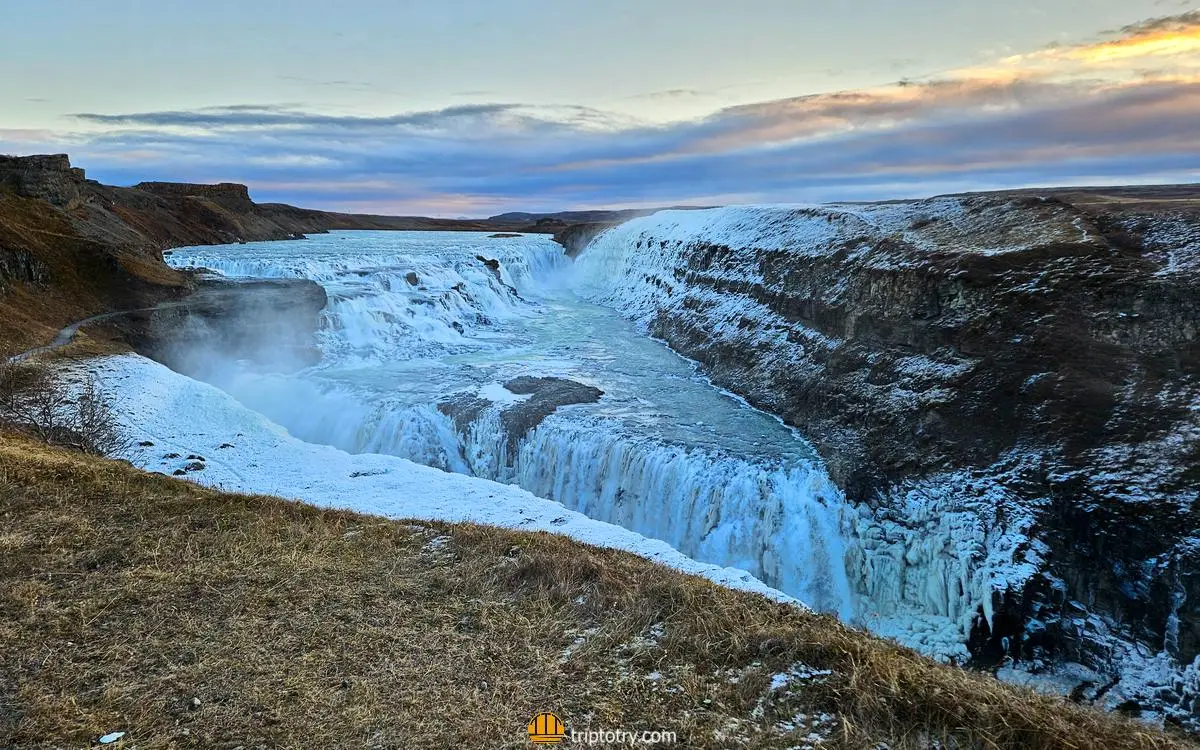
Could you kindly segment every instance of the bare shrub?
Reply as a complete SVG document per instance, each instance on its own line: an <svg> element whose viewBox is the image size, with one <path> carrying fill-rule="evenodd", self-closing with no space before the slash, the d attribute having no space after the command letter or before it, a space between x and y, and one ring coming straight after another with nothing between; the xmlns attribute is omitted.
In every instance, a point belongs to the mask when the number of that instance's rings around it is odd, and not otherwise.
<svg viewBox="0 0 1200 750"><path fill-rule="evenodd" d="M111 456L120 453L129 447L129 442L118 424L114 410L95 377L89 374L81 383L73 384L58 377L47 367L35 363L9 362L0 365L0 421L51 445L72 448L94 455Z"/></svg>

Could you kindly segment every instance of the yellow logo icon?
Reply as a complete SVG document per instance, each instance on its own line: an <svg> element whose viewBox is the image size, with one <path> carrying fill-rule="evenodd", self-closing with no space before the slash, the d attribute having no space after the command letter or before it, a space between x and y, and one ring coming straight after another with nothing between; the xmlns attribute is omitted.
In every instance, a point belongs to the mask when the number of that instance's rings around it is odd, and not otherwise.
<svg viewBox="0 0 1200 750"><path fill-rule="evenodd" d="M554 713L544 712L534 717L527 726L528 734L531 741L536 744L559 744L567 737L565 725Z"/></svg>

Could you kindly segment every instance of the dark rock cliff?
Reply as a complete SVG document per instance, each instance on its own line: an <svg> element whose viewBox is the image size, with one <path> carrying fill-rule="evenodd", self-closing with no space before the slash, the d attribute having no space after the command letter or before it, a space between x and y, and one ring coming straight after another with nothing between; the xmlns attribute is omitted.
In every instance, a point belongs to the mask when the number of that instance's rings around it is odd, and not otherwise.
<svg viewBox="0 0 1200 750"><path fill-rule="evenodd" d="M610 222L590 222L592 223L572 224L559 230L554 234L553 239L564 247L568 256L574 258L584 251L589 243L605 230L616 225Z"/></svg>
<svg viewBox="0 0 1200 750"><path fill-rule="evenodd" d="M966 196L893 206L742 210L698 218L666 214L632 222L596 240L584 256L599 252L638 292L615 292L610 301L632 312L676 350L700 363L716 383L781 416L813 440L850 500L870 509L896 539L866 540L853 564L873 569L887 559L904 590L905 569L919 567L924 587L937 517L966 516L978 543L935 551L946 571L984 571L1001 537L1018 540L1005 553L1010 568L1035 573L988 584L968 636L977 663L1078 661L1113 673L1123 653L1113 643L1141 642L1188 665L1200 652L1200 275L1200 189L1182 190L1182 195L1073 193ZM911 516L914 492L931 498L932 520ZM937 611L919 588L897 596ZM938 585L962 588L950 575Z"/></svg>
<svg viewBox="0 0 1200 750"><path fill-rule="evenodd" d="M147 182L130 187L111 187L86 178L84 170L72 167L66 154L30 156L0 156L0 354L10 354L51 340L60 327L85 317L108 311L146 307L189 294L195 285L190 277L168 268L161 254L171 247L301 238L306 234L345 229L495 231L499 229L530 231L518 223L359 215L318 211L271 203L254 203L245 185L226 183L211 185Z"/></svg>
<svg viewBox="0 0 1200 750"><path fill-rule="evenodd" d="M122 317L115 325L125 332L125 338L139 353L157 360L179 372L202 376L215 363L241 360L262 369L289 370L314 364L321 358L315 339L327 298L324 288L315 282L301 279L228 279L200 273L194 282L195 290L181 300Z"/></svg>

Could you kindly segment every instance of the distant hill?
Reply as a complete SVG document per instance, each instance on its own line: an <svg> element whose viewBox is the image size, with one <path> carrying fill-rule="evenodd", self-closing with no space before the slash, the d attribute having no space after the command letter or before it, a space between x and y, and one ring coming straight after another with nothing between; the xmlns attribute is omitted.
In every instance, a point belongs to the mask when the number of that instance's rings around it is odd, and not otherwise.
<svg viewBox="0 0 1200 750"><path fill-rule="evenodd" d="M662 210L694 210L712 207L682 206L668 206L644 209L567 211L547 213L517 212L509 212L489 217L486 221L508 223L527 223L554 222L567 224L582 223L612 223L624 221L641 216L652 214Z"/></svg>

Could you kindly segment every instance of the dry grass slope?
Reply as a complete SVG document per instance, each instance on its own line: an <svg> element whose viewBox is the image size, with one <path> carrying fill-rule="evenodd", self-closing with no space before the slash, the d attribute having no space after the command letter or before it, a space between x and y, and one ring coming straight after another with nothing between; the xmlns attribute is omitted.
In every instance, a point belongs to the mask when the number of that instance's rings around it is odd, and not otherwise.
<svg viewBox="0 0 1200 750"><path fill-rule="evenodd" d="M81 234L66 214L56 211L43 202L0 189L0 263L19 257L26 258L43 278L38 281L7 279L0 267L0 356L7 356L49 342L61 327L87 316L111 310L137 307L143 298L147 301L176 293L185 286L184 277L161 263L136 252L105 244Z"/></svg>
<svg viewBox="0 0 1200 750"><path fill-rule="evenodd" d="M829 714L826 748L923 747L931 737L956 739L955 748L1184 748L1189 744L1137 724L998 684L993 679L941 666L820 617L677 573L628 554L592 548L563 538L478 527L399 523L260 497L224 494L131 469L124 464L60 452L7 436L0 439L0 731L0 748L84 747L106 731L125 730L124 748L528 747L523 726L538 711L555 710L571 728L653 728L676 731L684 747L803 747L808 728L780 729L797 714ZM769 679L798 662L833 673L772 694Z"/></svg>

